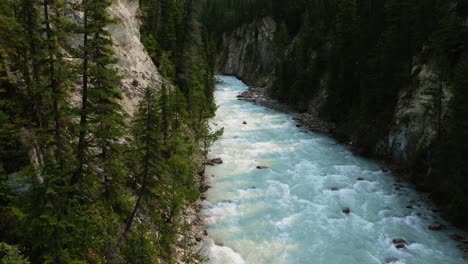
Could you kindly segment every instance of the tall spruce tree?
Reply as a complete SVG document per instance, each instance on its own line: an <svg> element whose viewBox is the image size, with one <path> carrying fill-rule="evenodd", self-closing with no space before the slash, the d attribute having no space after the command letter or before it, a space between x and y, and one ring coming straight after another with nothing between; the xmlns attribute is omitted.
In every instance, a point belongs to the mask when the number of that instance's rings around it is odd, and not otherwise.
<svg viewBox="0 0 468 264"><path fill-rule="evenodd" d="M159 191L158 186L162 171L163 161L161 153L163 142L163 137L161 129L161 114L159 110L158 103L155 90L149 87L145 89L144 95L140 102L136 113L132 123L132 134L133 138L132 145L132 155L135 160L135 164L133 172L137 185L137 196L135 204L131 213L127 220L126 226L123 235L123 240L127 237L131 229L137 214L143 205L143 199L147 199L153 201L154 196L151 192L155 189Z"/></svg>

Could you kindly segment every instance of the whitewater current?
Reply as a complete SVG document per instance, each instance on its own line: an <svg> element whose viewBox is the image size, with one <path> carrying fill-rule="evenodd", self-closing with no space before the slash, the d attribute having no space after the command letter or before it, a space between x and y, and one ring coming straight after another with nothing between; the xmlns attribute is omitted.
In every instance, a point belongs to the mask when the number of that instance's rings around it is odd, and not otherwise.
<svg viewBox="0 0 468 264"><path fill-rule="evenodd" d="M425 194L418 194L410 185L397 183L390 172L385 172L375 162L356 156L327 136L309 132L297 127L292 117L236 98L238 94L249 88L235 77L219 76L220 83L215 94L218 107L216 117L211 120L213 130L224 127L224 135L211 147L210 158L222 158L223 164L207 168L206 174L212 186L203 205L203 212L210 238L203 251L209 263L222 264L236 263L267 264L286 263L363 264L372 263L443 264L467 263L457 245L449 236L460 233L431 211L432 207ZM436 221L448 226L443 231L429 231L428 226ZM407 246L398 250L392 242L393 239L405 239ZM344 207L351 209L349 215L342 212ZM260 170L256 166L268 166L268 169Z"/></svg>

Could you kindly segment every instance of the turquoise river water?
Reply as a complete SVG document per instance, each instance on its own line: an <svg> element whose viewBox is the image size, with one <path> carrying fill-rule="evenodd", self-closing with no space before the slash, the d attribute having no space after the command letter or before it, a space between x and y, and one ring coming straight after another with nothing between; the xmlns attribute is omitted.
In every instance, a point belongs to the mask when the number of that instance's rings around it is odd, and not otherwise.
<svg viewBox="0 0 468 264"><path fill-rule="evenodd" d="M212 121L214 130L224 127L224 135L213 146L209 154L211 158L219 157L225 162L221 165L207 168L206 174L212 186L203 205L203 212L210 237L203 253L209 258L208 263L224 264L235 263L268 264L285 263L362 264L373 263L442 264L468 263L454 241L449 236L460 231L449 227L442 231L430 231L427 226L436 221L447 224L431 211L431 204L423 194L419 194L406 184L397 189L395 180L390 173L383 172L377 163L356 156L327 136L308 132L296 127L292 116L274 111L236 98L239 93L249 88L234 77L218 76L222 83L217 86L216 101L219 106L216 117ZM403 249L397 249L391 241L396 238L406 239L408 245ZM350 207L350 215L342 213L343 207ZM271 168L264 170L256 169L260 164Z"/></svg>

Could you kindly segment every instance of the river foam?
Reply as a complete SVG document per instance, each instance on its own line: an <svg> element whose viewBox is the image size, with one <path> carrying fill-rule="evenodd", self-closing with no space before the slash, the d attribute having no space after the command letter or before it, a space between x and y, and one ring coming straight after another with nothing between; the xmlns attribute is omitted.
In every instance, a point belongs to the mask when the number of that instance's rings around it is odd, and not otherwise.
<svg viewBox="0 0 468 264"><path fill-rule="evenodd" d="M203 211L211 239L207 243L203 252L212 264L239 263L265 264L288 263L347 264L388 263L423 264L442 263L453 264L466 263L461 252L448 236L459 231L449 227L440 232L431 231L426 227L435 220L450 226L432 212L430 204L424 196L415 192L408 184L398 185L390 174L385 172L374 162L357 157L328 137L312 133L305 133L297 127L291 117L244 101L237 100L236 96L248 88L234 77L219 76L222 83L217 86L216 99L218 106L217 115L212 121L214 130L224 126L225 132L222 138L213 145L209 156L223 158L224 164L207 168L206 174L210 176L212 186L203 205ZM395 237L405 239L408 244L405 249L396 249L392 242ZM348 216L340 211L347 206L351 211ZM266 165L270 169L260 170L255 168L260 165Z"/></svg>

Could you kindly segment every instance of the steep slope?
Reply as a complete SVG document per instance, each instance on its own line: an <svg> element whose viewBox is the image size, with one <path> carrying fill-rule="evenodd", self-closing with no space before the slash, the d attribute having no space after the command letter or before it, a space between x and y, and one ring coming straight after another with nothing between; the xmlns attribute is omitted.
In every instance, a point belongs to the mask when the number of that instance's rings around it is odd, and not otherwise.
<svg viewBox="0 0 468 264"><path fill-rule="evenodd" d="M159 87L161 83L162 78L148 53L140 40L141 13L138 0L114 0L109 12L116 22L108 27L109 32L111 33L114 44L115 55L118 60L116 66L122 78L121 84L121 88L125 97L124 106L127 113L131 115L138 101L141 97L141 89L148 87Z"/></svg>
<svg viewBox="0 0 468 264"><path fill-rule="evenodd" d="M221 53L218 59L218 71L228 75L235 75L250 85L259 87L270 86L273 84L273 77L275 73L275 65L276 59L274 56L274 46L273 42L276 29L276 23L270 16L241 27L230 33L226 33L222 35Z"/></svg>

